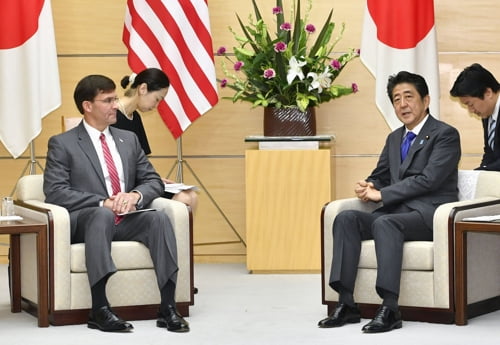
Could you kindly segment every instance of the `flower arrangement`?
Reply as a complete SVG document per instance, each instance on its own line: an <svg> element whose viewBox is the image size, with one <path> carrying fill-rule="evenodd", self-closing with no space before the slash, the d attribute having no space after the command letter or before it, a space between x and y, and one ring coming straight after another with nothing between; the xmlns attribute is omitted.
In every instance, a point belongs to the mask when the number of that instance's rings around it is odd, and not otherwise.
<svg viewBox="0 0 500 345"><path fill-rule="evenodd" d="M342 37L345 25L343 24L337 37L330 43L336 23L331 22L332 9L323 27L319 32L314 25L307 22L312 6L312 0L308 0L304 19L301 18L300 7L300 0L294 0L290 18L294 18L293 23L286 21L283 12L282 0L276 0L276 6L272 9L276 24L275 39L270 35L268 26L263 20L255 0L252 0L255 16L249 15L249 24L245 25L237 14L238 21L243 32L243 36L237 34L233 29L229 28L238 44L234 49L235 62L228 56L225 47L220 47L216 54L224 57L233 65L231 71L224 60L222 66L225 77L220 82L221 87L228 87L235 91L234 97L225 97L235 102L239 100L253 103L253 107L298 107L302 112L308 107L315 106L341 96L357 92L358 88L354 82L351 86L334 85L334 81L350 60L359 56L359 50L352 49L336 58L331 57L335 45ZM309 41L316 35L314 43Z"/></svg>

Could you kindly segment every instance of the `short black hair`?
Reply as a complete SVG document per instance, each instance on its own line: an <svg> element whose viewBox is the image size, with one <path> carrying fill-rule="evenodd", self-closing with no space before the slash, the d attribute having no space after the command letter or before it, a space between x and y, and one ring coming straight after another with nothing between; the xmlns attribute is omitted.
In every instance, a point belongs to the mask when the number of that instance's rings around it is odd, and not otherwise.
<svg viewBox="0 0 500 345"><path fill-rule="evenodd" d="M405 71L400 71L399 73L390 76L388 80L387 89L387 93L392 104L393 102L393 91L396 85L404 83L408 83L413 85L421 97L422 98L429 95L429 91L428 86L424 78L420 75L412 73ZM427 113L430 111L427 109Z"/></svg>
<svg viewBox="0 0 500 345"><path fill-rule="evenodd" d="M81 104L85 101L93 101L96 96L100 93L105 92L111 92L115 90L116 86L114 82L109 78L105 76L101 75L88 75L78 82L74 92L74 100L77 107L80 113L84 115L83 105Z"/></svg>
<svg viewBox="0 0 500 345"><path fill-rule="evenodd" d="M488 87L495 93L500 89L499 83L493 75L493 74L478 63L474 63L466 68L460 73L455 81L450 93L451 97L476 97L482 99Z"/></svg>

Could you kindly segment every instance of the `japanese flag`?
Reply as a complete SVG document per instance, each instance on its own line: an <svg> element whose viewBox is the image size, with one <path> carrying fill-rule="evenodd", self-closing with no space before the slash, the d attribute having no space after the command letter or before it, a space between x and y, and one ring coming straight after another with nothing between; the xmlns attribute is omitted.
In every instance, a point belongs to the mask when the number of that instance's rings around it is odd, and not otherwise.
<svg viewBox="0 0 500 345"><path fill-rule="evenodd" d="M0 0L0 83L1 87L0 96L0 139L11 155L16 158L24 152L31 141L41 133L41 119L58 107L61 102L59 75L50 0Z"/></svg>
<svg viewBox="0 0 500 345"><path fill-rule="evenodd" d="M364 18L363 33L361 45L361 60L376 79L376 105L382 113L389 127L393 130L403 125L397 118L386 91L388 77L403 70L421 75L425 78L429 88L430 100L430 112L435 117L439 117L439 72L433 0L367 0Z"/></svg>

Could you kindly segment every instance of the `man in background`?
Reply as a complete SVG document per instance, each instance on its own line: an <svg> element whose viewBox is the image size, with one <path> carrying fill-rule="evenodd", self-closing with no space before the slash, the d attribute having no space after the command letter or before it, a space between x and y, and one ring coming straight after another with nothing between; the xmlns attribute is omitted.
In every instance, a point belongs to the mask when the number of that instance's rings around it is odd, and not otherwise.
<svg viewBox="0 0 500 345"><path fill-rule="evenodd" d="M480 166L475 170L487 170L500 171L500 126L498 126L498 117L500 109L500 99L499 94L500 86L493 74L478 63L474 63L466 68L460 73L455 81L450 93L452 97L458 97L460 103L467 107L469 112L473 113L481 118L483 126L484 138L484 152Z"/></svg>

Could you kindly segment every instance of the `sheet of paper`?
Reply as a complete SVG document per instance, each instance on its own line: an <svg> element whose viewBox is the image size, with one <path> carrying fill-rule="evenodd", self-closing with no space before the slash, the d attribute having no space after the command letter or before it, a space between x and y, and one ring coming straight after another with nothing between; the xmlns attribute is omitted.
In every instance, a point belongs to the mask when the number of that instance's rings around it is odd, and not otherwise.
<svg viewBox="0 0 500 345"><path fill-rule="evenodd" d="M486 216L467 217L462 219L462 221L479 222L500 222L500 215L484 215Z"/></svg>
<svg viewBox="0 0 500 345"><path fill-rule="evenodd" d="M152 208L148 208L146 209L141 209L133 211L130 211L126 213L121 213L117 215L119 216L124 216L131 215L137 213L153 211L155 211L157 210Z"/></svg>
<svg viewBox="0 0 500 345"><path fill-rule="evenodd" d="M13 216L0 216L0 221L10 221L20 220L24 219L20 216L15 215Z"/></svg>
<svg viewBox="0 0 500 345"><path fill-rule="evenodd" d="M165 186L165 191L168 192L175 194L180 192L184 190L192 190L197 191L199 188L197 186L182 184L184 183L166 183Z"/></svg>

